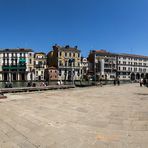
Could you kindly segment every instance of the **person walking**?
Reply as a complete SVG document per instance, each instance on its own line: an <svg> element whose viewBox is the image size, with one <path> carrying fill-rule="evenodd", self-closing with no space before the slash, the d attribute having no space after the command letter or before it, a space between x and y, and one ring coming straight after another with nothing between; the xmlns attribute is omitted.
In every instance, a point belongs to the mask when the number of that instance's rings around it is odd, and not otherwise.
<svg viewBox="0 0 148 148"><path fill-rule="evenodd" d="M100 85L102 88L102 78L100 78Z"/></svg>
<svg viewBox="0 0 148 148"><path fill-rule="evenodd" d="M116 78L114 78L114 87L116 84Z"/></svg>
<svg viewBox="0 0 148 148"><path fill-rule="evenodd" d="M120 85L120 81L118 77L117 79L117 81L118 87Z"/></svg>
<svg viewBox="0 0 148 148"><path fill-rule="evenodd" d="M143 79L140 79L140 87L142 87L143 83Z"/></svg>

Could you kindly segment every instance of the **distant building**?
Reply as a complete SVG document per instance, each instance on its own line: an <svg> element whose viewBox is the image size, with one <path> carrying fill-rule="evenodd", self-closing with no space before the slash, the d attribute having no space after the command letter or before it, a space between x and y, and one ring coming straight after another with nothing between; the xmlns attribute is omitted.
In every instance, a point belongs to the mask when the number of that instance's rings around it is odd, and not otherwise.
<svg viewBox="0 0 148 148"><path fill-rule="evenodd" d="M98 79L101 77L109 79L113 79L116 77L118 77L123 80L129 80L133 81L138 80L145 77L148 78L148 56L144 56L131 54L124 54L112 53L105 50L94 50L92 51L91 51L88 57L89 65L89 72L93 78L97 80Z"/></svg>
<svg viewBox="0 0 148 148"><path fill-rule="evenodd" d="M105 50L95 50L91 51L88 57L89 65L89 70L91 75L93 75L93 78L97 80L99 80L101 78L114 79L112 78L116 77L117 67L116 54L108 52Z"/></svg>
<svg viewBox="0 0 148 148"><path fill-rule="evenodd" d="M81 70L81 79L83 80L87 80L88 78L88 62L87 58L82 57L81 60L81 66L80 64Z"/></svg>
<svg viewBox="0 0 148 148"><path fill-rule="evenodd" d="M58 79L58 69L55 67L50 67L46 69L45 76L45 80L48 81L55 81L53 80L57 81Z"/></svg>
<svg viewBox="0 0 148 148"><path fill-rule="evenodd" d="M58 76L58 80L79 80L80 78L80 69L81 55L80 50L76 47L71 47L67 45L68 46L63 47L55 45L54 47L53 45L53 50L48 53L47 56L47 61L48 67L56 67L58 70L59 75Z"/></svg>
<svg viewBox="0 0 148 148"><path fill-rule="evenodd" d="M22 81L31 80L33 65L33 50L31 49L20 48L18 49L1 49L0 52L0 81Z"/></svg>
<svg viewBox="0 0 148 148"><path fill-rule="evenodd" d="M117 74L120 78L121 79L128 80L126 79L131 79L133 81L138 80L142 78L147 78L148 80L148 56L137 55L131 54L118 54L117 57Z"/></svg>
<svg viewBox="0 0 148 148"><path fill-rule="evenodd" d="M37 52L39 53L35 53L34 56L34 72L35 78L33 78L37 81L41 81L45 80L45 71L47 62L46 59L47 61L46 54L42 52Z"/></svg>

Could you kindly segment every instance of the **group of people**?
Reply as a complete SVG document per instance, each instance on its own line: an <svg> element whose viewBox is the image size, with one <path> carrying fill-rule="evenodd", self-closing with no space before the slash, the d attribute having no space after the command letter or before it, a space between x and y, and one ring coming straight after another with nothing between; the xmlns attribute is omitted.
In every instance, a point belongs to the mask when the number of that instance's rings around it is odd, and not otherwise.
<svg viewBox="0 0 148 148"><path fill-rule="evenodd" d="M145 78L143 80L142 77L139 81L140 85L141 88L143 85L146 85L147 81Z"/></svg>
<svg viewBox="0 0 148 148"><path fill-rule="evenodd" d="M12 88L13 86L12 82L5 82L5 88Z"/></svg>
<svg viewBox="0 0 148 148"><path fill-rule="evenodd" d="M30 81L30 82L27 83L27 87L36 87L36 83L34 83ZM46 86L48 85L44 82L39 82L41 83L37 86Z"/></svg>
<svg viewBox="0 0 148 148"><path fill-rule="evenodd" d="M63 83L61 80L57 82L57 85L62 85Z"/></svg>

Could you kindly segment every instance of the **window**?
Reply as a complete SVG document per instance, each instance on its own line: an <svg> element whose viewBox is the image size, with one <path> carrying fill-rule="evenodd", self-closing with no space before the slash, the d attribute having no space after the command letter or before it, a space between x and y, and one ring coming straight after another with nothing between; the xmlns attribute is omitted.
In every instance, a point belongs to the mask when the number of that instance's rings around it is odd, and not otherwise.
<svg viewBox="0 0 148 148"><path fill-rule="evenodd" d="M126 71L126 67L122 67L124 68L122 69Z"/></svg>
<svg viewBox="0 0 148 148"><path fill-rule="evenodd" d="M59 76L61 76L61 68L59 71Z"/></svg>
<svg viewBox="0 0 148 148"><path fill-rule="evenodd" d="M30 58L29 61L30 65L32 62L32 60Z"/></svg>
<svg viewBox="0 0 148 148"><path fill-rule="evenodd" d="M59 66L62 66L62 62L60 60L59 62Z"/></svg>
<svg viewBox="0 0 148 148"><path fill-rule="evenodd" d="M78 76L80 76L80 71L78 69Z"/></svg>
<svg viewBox="0 0 148 148"><path fill-rule="evenodd" d="M134 71L137 72L137 68L134 68Z"/></svg>
<svg viewBox="0 0 148 148"><path fill-rule="evenodd" d="M142 68L139 68L139 72L142 72Z"/></svg>
<svg viewBox="0 0 148 148"><path fill-rule="evenodd" d="M80 57L80 53L78 53L78 57Z"/></svg>
<svg viewBox="0 0 148 148"><path fill-rule="evenodd" d="M67 57L67 53L65 51L65 57Z"/></svg>
<svg viewBox="0 0 148 148"><path fill-rule="evenodd" d="M123 61L123 64L126 65L126 63L127 62Z"/></svg>
<svg viewBox="0 0 148 148"><path fill-rule="evenodd" d="M137 65L136 61L135 63L134 61L134 65Z"/></svg>

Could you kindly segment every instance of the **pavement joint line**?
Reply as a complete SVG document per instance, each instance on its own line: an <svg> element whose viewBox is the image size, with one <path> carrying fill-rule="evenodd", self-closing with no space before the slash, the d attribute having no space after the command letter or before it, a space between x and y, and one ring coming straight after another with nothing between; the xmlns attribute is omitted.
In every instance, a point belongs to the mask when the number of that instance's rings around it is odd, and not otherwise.
<svg viewBox="0 0 148 148"><path fill-rule="evenodd" d="M27 141L36 148L39 148L41 146L38 146L33 143L23 134L15 128L8 123L1 119L0 120L1 121L8 126L18 133L23 137L27 140L25 141Z"/></svg>

